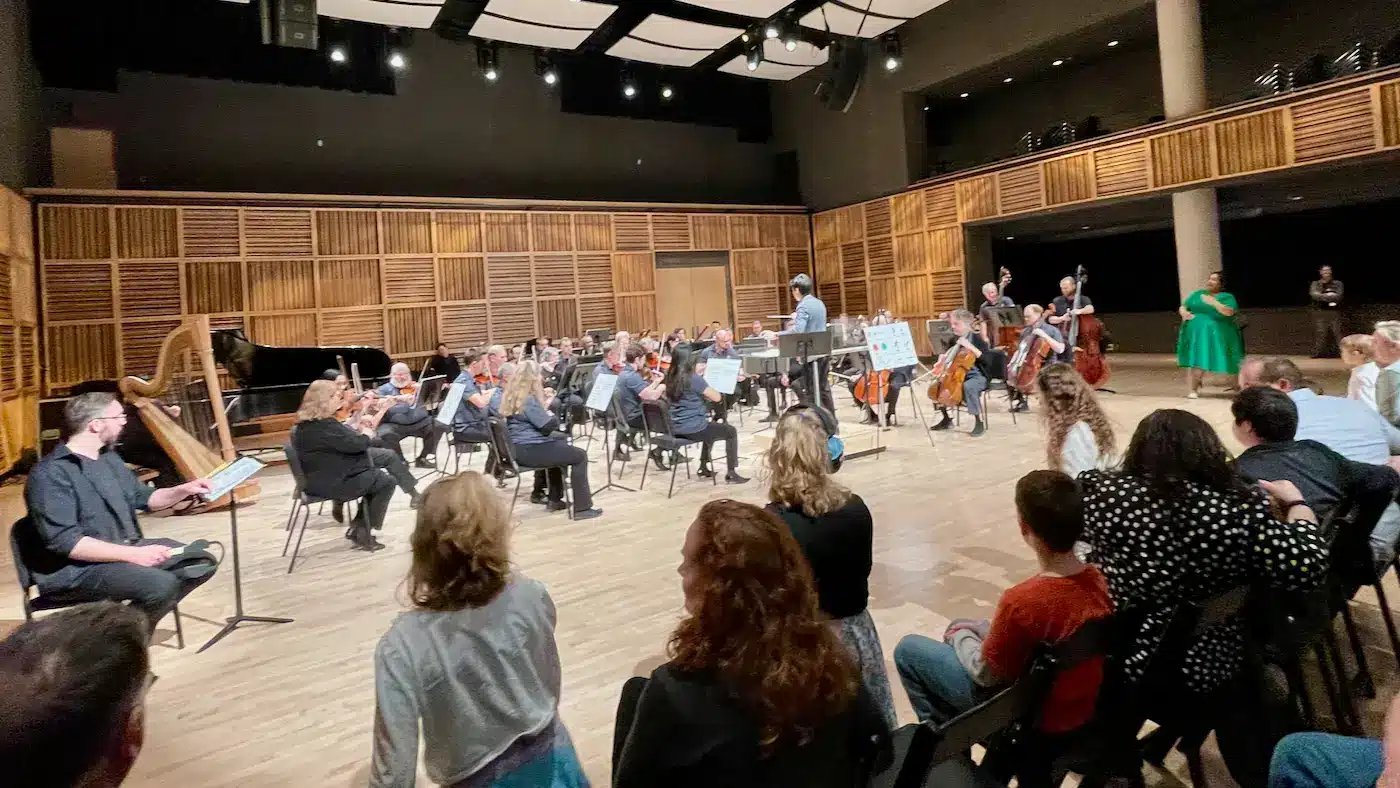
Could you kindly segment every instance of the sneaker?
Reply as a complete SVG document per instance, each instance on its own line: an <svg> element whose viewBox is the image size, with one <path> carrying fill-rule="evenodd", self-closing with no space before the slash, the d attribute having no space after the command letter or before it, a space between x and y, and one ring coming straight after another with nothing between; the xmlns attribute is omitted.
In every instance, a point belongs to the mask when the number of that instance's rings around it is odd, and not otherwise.
<svg viewBox="0 0 1400 788"><path fill-rule="evenodd" d="M540 505L548 504L548 501L546 493L540 492L533 492L530 497L530 503Z"/></svg>
<svg viewBox="0 0 1400 788"><path fill-rule="evenodd" d="M985 433L986 429L984 423L980 420L978 420L973 428L969 433L971 437L980 437Z"/></svg>
<svg viewBox="0 0 1400 788"><path fill-rule="evenodd" d="M749 479L740 475L735 471L729 471L725 477L726 484L742 484L747 483Z"/></svg>
<svg viewBox="0 0 1400 788"><path fill-rule="evenodd" d="M938 431L950 429L953 425L953 421L951 417L945 415L941 421L931 427L931 431Z"/></svg>
<svg viewBox="0 0 1400 788"><path fill-rule="evenodd" d="M426 458L420 458L414 461L414 467L422 469L436 469L436 464L433 460Z"/></svg>
<svg viewBox="0 0 1400 788"><path fill-rule="evenodd" d="M574 520L584 520L597 518L602 515L603 511L597 508L592 508L585 510L575 510L573 517Z"/></svg>
<svg viewBox="0 0 1400 788"><path fill-rule="evenodd" d="M710 478L716 475L715 471L708 465L702 465L696 473L696 476L700 478Z"/></svg>
<svg viewBox="0 0 1400 788"><path fill-rule="evenodd" d="M546 504L546 510L551 512L556 511L560 511L568 508L568 504L561 500L559 501L548 501Z"/></svg>

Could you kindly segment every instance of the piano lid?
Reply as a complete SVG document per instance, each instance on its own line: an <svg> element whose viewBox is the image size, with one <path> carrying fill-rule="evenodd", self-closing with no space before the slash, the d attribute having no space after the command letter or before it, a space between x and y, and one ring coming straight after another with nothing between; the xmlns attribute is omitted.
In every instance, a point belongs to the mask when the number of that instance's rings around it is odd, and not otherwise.
<svg viewBox="0 0 1400 788"><path fill-rule="evenodd" d="M278 347L256 344L247 339L242 329L219 329L210 331L215 360L225 368L241 389L307 384L319 378L327 369L338 369L337 357L343 358L347 369L353 364L358 364L361 377L367 380L388 377L392 362L390 358L382 349L363 346L335 347Z"/></svg>

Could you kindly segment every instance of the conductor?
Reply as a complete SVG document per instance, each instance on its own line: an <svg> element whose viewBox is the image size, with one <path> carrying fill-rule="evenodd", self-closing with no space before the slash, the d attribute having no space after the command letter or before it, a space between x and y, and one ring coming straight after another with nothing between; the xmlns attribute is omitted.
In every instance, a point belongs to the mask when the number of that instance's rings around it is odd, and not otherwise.
<svg viewBox="0 0 1400 788"><path fill-rule="evenodd" d="M790 280L790 287L796 306L791 327L779 333L786 334L796 334L814 332L825 332L827 328L827 309L824 303L813 295L813 281L807 274L798 274ZM820 406L834 414L835 408L829 385L829 356L816 360L818 379L816 383ZM806 379L811 375L811 363L803 367L795 360L787 377L796 382L800 401L809 405L813 405L812 382Z"/></svg>

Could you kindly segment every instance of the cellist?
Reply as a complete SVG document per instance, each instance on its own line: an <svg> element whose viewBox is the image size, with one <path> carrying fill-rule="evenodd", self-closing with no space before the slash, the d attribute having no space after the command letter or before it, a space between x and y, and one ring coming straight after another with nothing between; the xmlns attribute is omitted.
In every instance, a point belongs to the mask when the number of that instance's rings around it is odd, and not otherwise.
<svg viewBox="0 0 1400 788"><path fill-rule="evenodd" d="M1045 308L1035 304L1029 304L1023 310L1024 325L1018 341L1016 354L1009 364L1009 379L1015 379L1021 366L1028 360L1036 339L1044 339L1057 359L1065 352L1066 344L1060 329L1048 322ZM1012 409L1020 413L1029 409L1027 392L1012 387L1010 390L1013 401Z"/></svg>
<svg viewBox="0 0 1400 788"><path fill-rule="evenodd" d="M959 352L945 354L948 359L965 352L973 355L974 363L967 373L962 386L962 403L975 422L969 435L979 438L985 431L981 408L981 395L985 390L990 376L987 368L992 359L989 343L973 330L973 314L965 309L958 309L949 314L949 325L958 338L953 349ZM935 431L951 429L953 421L947 408L940 406L943 416L942 420L930 428Z"/></svg>
<svg viewBox="0 0 1400 788"><path fill-rule="evenodd" d="M1048 318L1049 322L1058 326L1063 334L1069 330L1073 316L1095 314L1095 308L1089 296L1080 295L1078 308L1074 307L1076 284L1074 277L1066 276L1060 282L1061 295L1055 297L1052 303L1055 314ZM1070 363L1074 363L1074 348L1067 344L1064 350L1058 355L1058 359Z"/></svg>

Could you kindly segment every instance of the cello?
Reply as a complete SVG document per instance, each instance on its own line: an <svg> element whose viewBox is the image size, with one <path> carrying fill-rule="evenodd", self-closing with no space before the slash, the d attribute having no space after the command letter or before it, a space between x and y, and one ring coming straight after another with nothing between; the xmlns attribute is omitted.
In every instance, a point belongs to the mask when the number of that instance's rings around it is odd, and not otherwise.
<svg viewBox="0 0 1400 788"><path fill-rule="evenodd" d="M1052 355L1053 349L1046 338L1032 334L1027 341L1021 343L1008 365L1009 384L1023 394L1029 394L1031 388L1034 384L1045 361Z"/></svg>
<svg viewBox="0 0 1400 788"><path fill-rule="evenodd" d="M1071 310L1071 318L1067 341L1068 346L1074 349L1074 365L1076 370L1089 385L1096 388L1107 382L1111 373L1107 360L1102 351L1102 342L1104 334L1103 324L1092 314L1081 315L1076 313L1082 303L1083 287L1088 275L1081 264L1076 271L1075 293Z"/></svg>
<svg viewBox="0 0 1400 788"><path fill-rule="evenodd" d="M937 405L944 408L956 408L963 403L963 384L968 373L976 363L975 354L958 344L954 344L935 364L932 371L933 381L928 388L928 396Z"/></svg>

